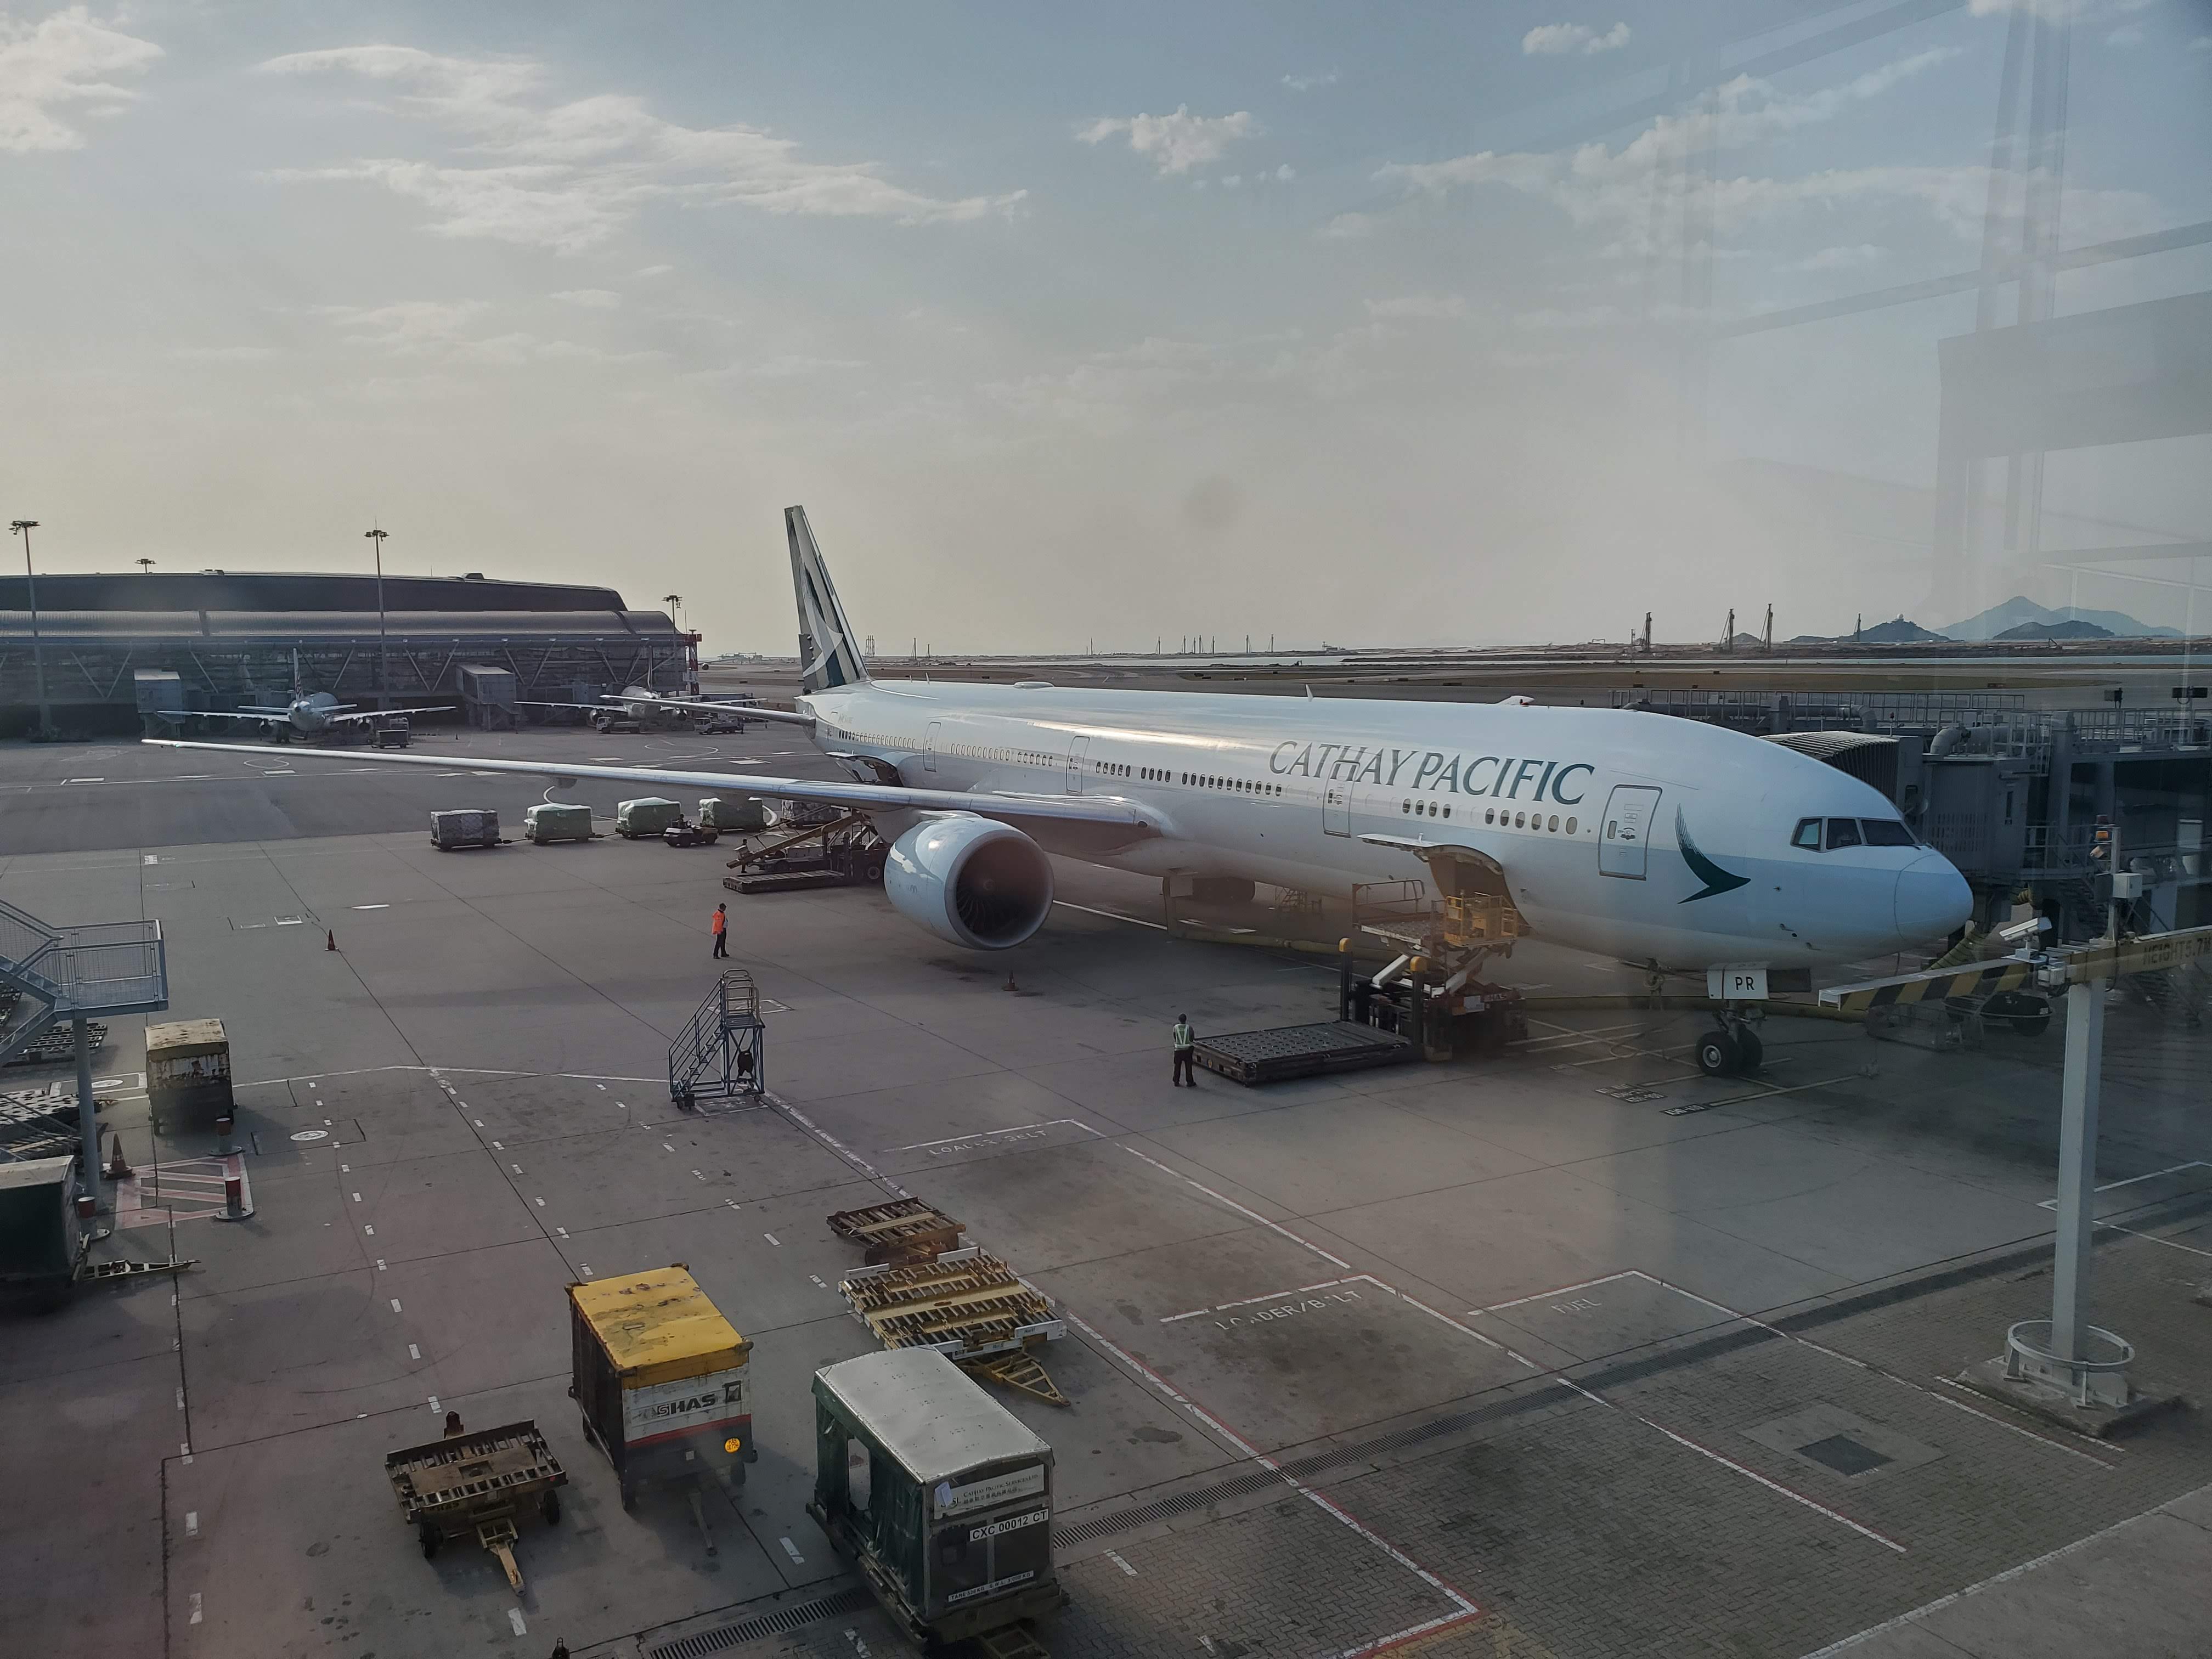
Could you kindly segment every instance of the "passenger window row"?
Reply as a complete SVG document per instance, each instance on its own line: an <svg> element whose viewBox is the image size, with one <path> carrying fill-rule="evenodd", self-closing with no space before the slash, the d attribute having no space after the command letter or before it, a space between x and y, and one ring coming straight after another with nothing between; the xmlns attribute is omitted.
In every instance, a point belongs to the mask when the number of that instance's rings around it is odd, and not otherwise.
<svg viewBox="0 0 2212 1659"><path fill-rule="evenodd" d="M1283 794L1283 787L1276 784L1258 782L1219 775L1177 773L1175 780L1185 786L1216 789L1250 795L1275 797Z"/></svg>
<svg viewBox="0 0 2212 1659"><path fill-rule="evenodd" d="M1502 828L1529 829L1551 833L1562 832L1573 836L1578 829L1578 818L1570 815L1563 823L1559 815L1549 815L1486 808L1484 814L1484 824ZM1451 818L1454 811L1450 805L1409 799L1401 801L1401 814Z"/></svg>
<svg viewBox="0 0 2212 1659"><path fill-rule="evenodd" d="M1862 819L1845 817L1799 819L1790 841L1793 848L1816 852L1863 845L1879 847L1911 847L1923 844L1906 824L1898 819Z"/></svg>

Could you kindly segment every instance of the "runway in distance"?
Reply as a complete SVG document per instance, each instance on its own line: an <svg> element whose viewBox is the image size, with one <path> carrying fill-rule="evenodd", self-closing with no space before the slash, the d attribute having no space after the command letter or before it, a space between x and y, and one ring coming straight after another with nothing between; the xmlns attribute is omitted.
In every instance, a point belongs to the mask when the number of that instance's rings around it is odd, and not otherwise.
<svg viewBox="0 0 2212 1659"><path fill-rule="evenodd" d="M1051 854L1154 877L1231 884L1261 883L1347 897L1358 884L1413 879L1433 896L1486 894L1511 902L1529 937L1661 969L1797 968L1911 949L1961 927L1972 915L1972 890L1948 860L1924 846L1875 788L1784 745L1686 720L1634 711L1540 707L1519 697L1494 704L1069 689L1039 681L1002 685L872 678L801 507L785 514L804 665L797 712L750 710L804 724L854 779L842 784L699 771L379 753L353 760L611 781L829 803L866 812L890 844L885 894L904 916L950 943L987 951L1020 945L1041 927L1054 902Z"/></svg>

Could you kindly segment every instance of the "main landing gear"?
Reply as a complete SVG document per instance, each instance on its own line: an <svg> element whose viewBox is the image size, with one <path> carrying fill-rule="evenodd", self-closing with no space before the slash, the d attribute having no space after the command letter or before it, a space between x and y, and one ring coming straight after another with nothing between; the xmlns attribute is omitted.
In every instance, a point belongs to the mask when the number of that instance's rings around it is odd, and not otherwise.
<svg viewBox="0 0 2212 1659"><path fill-rule="evenodd" d="M1694 1049L1700 1072L1708 1076L1747 1075L1756 1072L1763 1062L1763 1045L1753 1025L1742 1016L1731 1011L1720 1016L1719 1027L1700 1036Z"/></svg>

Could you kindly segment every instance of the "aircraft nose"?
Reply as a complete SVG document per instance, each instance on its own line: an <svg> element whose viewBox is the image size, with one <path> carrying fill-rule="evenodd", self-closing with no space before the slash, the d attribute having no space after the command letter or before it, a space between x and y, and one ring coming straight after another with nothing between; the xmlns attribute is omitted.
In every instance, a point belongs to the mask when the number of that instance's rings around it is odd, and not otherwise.
<svg viewBox="0 0 2212 1659"><path fill-rule="evenodd" d="M1966 881L1948 859L1938 854L1928 853L1900 872L1895 895L1895 917L1899 936L1910 940L1925 940L1954 932L1966 923L1972 912L1972 892Z"/></svg>

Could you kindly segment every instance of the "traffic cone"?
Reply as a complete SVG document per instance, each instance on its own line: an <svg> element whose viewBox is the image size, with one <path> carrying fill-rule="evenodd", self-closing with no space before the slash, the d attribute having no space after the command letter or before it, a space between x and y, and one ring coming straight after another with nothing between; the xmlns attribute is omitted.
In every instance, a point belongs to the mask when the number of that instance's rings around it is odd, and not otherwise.
<svg viewBox="0 0 2212 1659"><path fill-rule="evenodd" d="M335 944L334 929L328 929L326 933L326 951L334 952L337 949Z"/></svg>
<svg viewBox="0 0 2212 1659"><path fill-rule="evenodd" d="M113 1146L110 1162L104 1172L106 1178L112 1182L118 1182L131 1177L134 1172L125 1159L120 1134L113 1137Z"/></svg>

